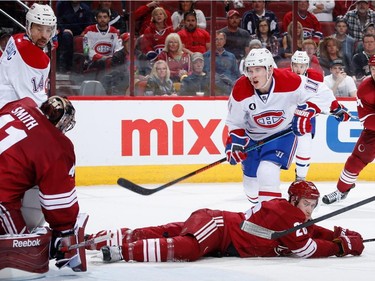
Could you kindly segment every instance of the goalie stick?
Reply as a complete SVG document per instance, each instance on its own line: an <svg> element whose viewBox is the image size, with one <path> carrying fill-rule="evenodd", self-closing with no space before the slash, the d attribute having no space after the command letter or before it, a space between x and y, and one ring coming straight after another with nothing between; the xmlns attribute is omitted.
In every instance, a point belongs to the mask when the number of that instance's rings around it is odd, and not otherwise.
<svg viewBox="0 0 375 281"><path fill-rule="evenodd" d="M89 246L95 244L111 239L113 234L110 233L108 234L94 238L88 240L75 244L69 246L61 247L58 249L62 252L67 252L71 250Z"/></svg>
<svg viewBox="0 0 375 281"><path fill-rule="evenodd" d="M117 182L120 186L125 188L136 193L143 195L150 195L166 188L177 183L193 176L207 170L220 164L226 161L226 157L223 158L201 168L183 176L165 184L156 188L152 189L145 188L130 181L124 178L119 178ZM266 138L247 148L244 152L248 152L256 149L270 142L289 134L292 133L291 127L287 129L279 132Z"/></svg>
<svg viewBox="0 0 375 281"><path fill-rule="evenodd" d="M375 196L368 198L348 206L314 219L308 221L286 230L281 231L277 231L266 228L253 223L248 221L243 221L240 225L241 230L253 235L263 238L271 240L273 239L277 239L281 237L296 231L297 230L310 226L324 220L340 214L353 209L361 206L375 200Z"/></svg>

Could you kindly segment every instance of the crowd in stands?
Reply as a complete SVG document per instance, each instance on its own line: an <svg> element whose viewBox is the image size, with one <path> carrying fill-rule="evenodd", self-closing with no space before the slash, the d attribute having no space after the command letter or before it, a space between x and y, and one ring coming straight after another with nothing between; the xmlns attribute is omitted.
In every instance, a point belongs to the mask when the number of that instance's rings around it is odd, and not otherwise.
<svg viewBox="0 0 375 281"><path fill-rule="evenodd" d="M211 33L211 7L208 1L134 1L133 11L135 27L135 35L129 33L129 20L126 1L56 1L54 8L58 22L58 45L56 59L58 73L79 74L101 82L109 95L129 95L130 47L130 40L134 40L134 49L135 83L141 89L135 93L141 95L201 95L208 96L210 77L211 60L215 59L215 94L228 96L235 81L242 73L243 61L251 48L267 48L273 55L277 68L290 68L290 60L294 50L306 51L310 59L310 66L323 74L327 81L339 96L345 96L343 88L348 87L347 96L356 96L352 85L357 86L369 72L367 64L368 58L375 53L375 13L372 1L349 1L321 0L297 1L297 33L293 34L293 21L292 1L256 1L248 0L240 1L222 0L216 9L223 9L217 12L215 32ZM20 32L19 28L9 29L9 20L3 18L0 22L0 53L4 50L7 39L13 33ZM215 36L215 53L211 54L211 36ZM14 1L5 1L10 8L14 10ZM27 6L35 2L50 2L48 1L23 1ZM297 48L292 47L294 35L297 37ZM345 83L351 86L338 86Z"/></svg>

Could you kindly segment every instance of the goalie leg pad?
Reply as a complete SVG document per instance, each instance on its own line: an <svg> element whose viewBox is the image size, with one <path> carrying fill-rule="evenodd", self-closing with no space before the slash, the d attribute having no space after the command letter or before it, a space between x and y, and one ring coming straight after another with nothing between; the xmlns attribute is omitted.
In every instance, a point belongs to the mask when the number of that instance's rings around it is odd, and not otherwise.
<svg viewBox="0 0 375 281"><path fill-rule="evenodd" d="M46 273L49 269L49 247L51 239L51 232L47 227L39 228L36 233L29 234L9 235L0 235L0 249L1 253L0 266L0 270L4 268L12 268L35 273Z"/></svg>

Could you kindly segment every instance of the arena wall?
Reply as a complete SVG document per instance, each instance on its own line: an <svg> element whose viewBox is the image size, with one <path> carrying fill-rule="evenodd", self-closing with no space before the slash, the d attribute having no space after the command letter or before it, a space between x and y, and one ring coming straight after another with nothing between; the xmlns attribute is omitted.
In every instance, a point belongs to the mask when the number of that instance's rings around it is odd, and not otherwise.
<svg viewBox="0 0 375 281"><path fill-rule="evenodd" d="M194 98L176 99L162 98L105 99L97 100L76 98L72 99L76 110L77 125L68 135L74 143L77 158L76 175L77 185L94 185L115 184L120 176L140 184L163 184L225 157L224 147L227 131L225 124L227 99ZM316 135L313 143L312 162L307 179L315 181L336 181L362 129L361 122L353 120L345 123L339 123L331 116L321 115L317 117ZM185 182L238 182L242 180L241 165L232 166L225 162L190 178ZM359 180L375 181L374 162L361 173ZM294 177L294 163L289 170L282 172L282 181L292 181ZM356 116L356 102L352 100L341 102Z"/></svg>

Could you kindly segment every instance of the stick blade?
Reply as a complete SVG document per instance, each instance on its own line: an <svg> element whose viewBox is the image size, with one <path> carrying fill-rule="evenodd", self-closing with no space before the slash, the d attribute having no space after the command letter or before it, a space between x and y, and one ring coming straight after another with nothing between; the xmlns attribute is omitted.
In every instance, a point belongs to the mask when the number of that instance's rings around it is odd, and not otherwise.
<svg viewBox="0 0 375 281"><path fill-rule="evenodd" d="M141 195L150 195L157 191L156 189L148 189L140 186L124 178L120 178L117 180L117 184L122 187L129 190Z"/></svg>
<svg viewBox="0 0 375 281"><path fill-rule="evenodd" d="M255 236L271 240L273 237L274 231L271 230L258 225L248 221L243 221L240 225L241 230L242 230L246 232Z"/></svg>

